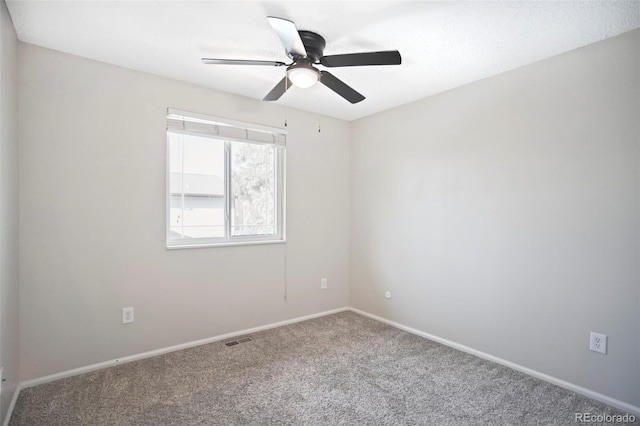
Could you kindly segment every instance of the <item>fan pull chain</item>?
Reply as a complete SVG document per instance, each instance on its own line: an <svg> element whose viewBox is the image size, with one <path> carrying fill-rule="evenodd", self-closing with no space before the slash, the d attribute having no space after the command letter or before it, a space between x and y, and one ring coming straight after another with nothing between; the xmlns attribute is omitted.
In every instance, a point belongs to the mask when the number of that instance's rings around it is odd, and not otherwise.
<svg viewBox="0 0 640 426"><path fill-rule="evenodd" d="M322 115L318 114L318 133L321 133L321 116ZM321 97L319 93L318 94L318 102L319 106L321 102Z"/></svg>
<svg viewBox="0 0 640 426"><path fill-rule="evenodd" d="M284 260L283 264L284 276L284 301L287 302L288 294L288 278L287 257L287 246L288 245L284 244L284 256L283 260Z"/></svg>
<svg viewBox="0 0 640 426"><path fill-rule="evenodd" d="M289 125L287 123L288 107L285 106L285 115L284 126L285 128ZM288 85L289 79L287 78L285 78L285 93L286 93L288 89Z"/></svg>

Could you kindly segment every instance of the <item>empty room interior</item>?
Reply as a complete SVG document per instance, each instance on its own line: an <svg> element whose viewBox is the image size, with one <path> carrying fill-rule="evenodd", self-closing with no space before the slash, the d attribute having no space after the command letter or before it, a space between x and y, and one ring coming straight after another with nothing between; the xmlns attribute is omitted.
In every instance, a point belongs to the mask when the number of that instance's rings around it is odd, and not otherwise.
<svg viewBox="0 0 640 426"><path fill-rule="evenodd" d="M0 91L0 422L4 425L313 425L638 424L640 416L640 1L344 1L47 1L1 0Z"/></svg>

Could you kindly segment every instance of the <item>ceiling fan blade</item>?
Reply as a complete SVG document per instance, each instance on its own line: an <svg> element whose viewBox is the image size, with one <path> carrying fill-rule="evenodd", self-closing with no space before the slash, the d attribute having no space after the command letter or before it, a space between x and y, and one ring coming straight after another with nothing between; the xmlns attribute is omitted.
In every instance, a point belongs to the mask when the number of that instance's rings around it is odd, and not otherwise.
<svg viewBox="0 0 640 426"><path fill-rule="evenodd" d="M401 56L398 50L394 50L392 51L385 51L336 55L324 56L321 59L321 64L327 67L367 66L370 65L397 65L401 64Z"/></svg>
<svg viewBox="0 0 640 426"><path fill-rule="evenodd" d="M276 17L269 16L267 19L269 23L280 38L289 56L306 57L307 53L301 38L295 25L292 21Z"/></svg>
<svg viewBox="0 0 640 426"><path fill-rule="evenodd" d="M263 99L265 101L275 101L279 99L292 85L291 81L290 81L286 75Z"/></svg>
<svg viewBox="0 0 640 426"><path fill-rule="evenodd" d="M326 71L321 71L321 75L320 82L353 104L357 103L365 99L363 95L359 93L342 81L330 73Z"/></svg>
<svg viewBox="0 0 640 426"><path fill-rule="evenodd" d="M227 59L205 58L201 58L202 62L205 64L211 64L234 65L255 65L278 66L285 66L286 64L282 62L274 61L250 60L231 60Z"/></svg>

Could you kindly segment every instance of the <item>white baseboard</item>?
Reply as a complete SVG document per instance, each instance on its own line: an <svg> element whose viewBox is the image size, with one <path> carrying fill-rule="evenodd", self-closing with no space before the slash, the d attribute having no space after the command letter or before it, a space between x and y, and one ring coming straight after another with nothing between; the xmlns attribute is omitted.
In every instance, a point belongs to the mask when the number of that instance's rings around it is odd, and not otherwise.
<svg viewBox="0 0 640 426"><path fill-rule="evenodd" d="M101 362L29 380L22 382L18 385L8 412L5 426L6 426L13 410L18 393L22 389L57 380L113 366L176 351L228 339L236 336L245 335L300 322L349 310L348 306L336 309L313 314L282 321L265 325L237 331L204 339L188 342L172 346Z"/></svg>
<svg viewBox="0 0 640 426"><path fill-rule="evenodd" d="M635 406L599 393L565 381L557 378L494 356L457 343L407 326L395 322L360 310L350 306L349 310L372 319L402 330L470 354L478 357L504 366L577 393L609 405L634 415L640 416L640 407Z"/></svg>
<svg viewBox="0 0 640 426"><path fill-rule="evenodd" d="M4 419L3 426L8 426L10 418L16 403L18 396L19 393L22 388L19 384L14 391L11 401Z"/></svg>

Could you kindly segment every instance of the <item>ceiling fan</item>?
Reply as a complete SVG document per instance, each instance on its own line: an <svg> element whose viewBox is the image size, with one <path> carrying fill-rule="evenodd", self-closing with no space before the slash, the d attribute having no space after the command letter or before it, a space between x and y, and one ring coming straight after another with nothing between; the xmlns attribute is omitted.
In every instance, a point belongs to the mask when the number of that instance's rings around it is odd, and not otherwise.
<svg viewBox="0 0 640 426"><path fill-rule="evenodd" d="M401 56L398 50L345 54L324 56L325 41L323 37L316 33L309 31L298 30L293 22L282 18L274 17L267 17L268 21L281 40L289 57L293 62L289 64L277 61L249 60L202 58L202 62L206 64L243 65L286 66L286 76L264 97L265 101L276 101L293 85L303 88L311 87L318 81L326 86L353 104L365 100L364 96L327 71L317 69L314 65L321 65L325 67L337 67L383 65L401 65Z"/></svg>

